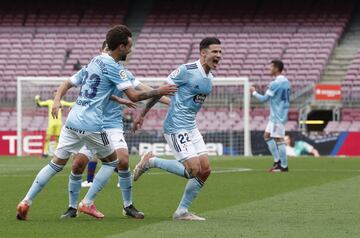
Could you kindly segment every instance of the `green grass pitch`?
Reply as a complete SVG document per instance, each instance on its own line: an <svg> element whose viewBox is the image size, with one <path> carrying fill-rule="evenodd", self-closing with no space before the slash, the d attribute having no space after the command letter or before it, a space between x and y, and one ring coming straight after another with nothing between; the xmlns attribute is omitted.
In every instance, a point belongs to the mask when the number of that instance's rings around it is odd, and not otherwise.
<svg viewBox="0 0 360 238"><path fill-rule="evenodd" d="M25 222L15 220L15 209L18 202L22 199L40 168L47 163L48 159L33 157L18 158L14 157L0 157L0 237L62 237L195 237L307 237L360 237L360 158L298 158L289 160L290 173L272 174L265 171L272 163L269 157L236 158L226 157L211 158L213 173L190 209L207 218L206 222L186 222L172 221L171 217L181 197L186 180L182 178L154 169L142 176L140 180L134 183L133 197L136 206L145 212L145 220L133 220L122 216L120 191L116 186L118 176L113 175L109 184L98 195L96 201L97 208L105 214L104 220L97 220L85 215L69 220L61 220L60 216L67 208L67 186L69 171L71 161L62 172L54 177L34 201L28 216L29 220ZM138 160L138 157L131 157L132 168ZM80 198L84 196L87 189L83 189Z"/></svg>

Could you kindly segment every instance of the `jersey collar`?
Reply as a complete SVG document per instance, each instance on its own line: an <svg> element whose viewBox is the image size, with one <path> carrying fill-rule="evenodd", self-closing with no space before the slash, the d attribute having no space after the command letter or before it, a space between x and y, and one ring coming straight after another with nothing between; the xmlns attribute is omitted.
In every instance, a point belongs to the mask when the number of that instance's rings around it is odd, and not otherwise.
<svg viewBox="0 0 360 238"><path fill-rule="evenodd" d="M111 57L108 53L102 52L101 55L102 56L104 57L112 60L116 63L124 67L125 69L125 66L121 63L122 61L115 62L117 61L113 60L115 59Z"/></svg>
<svg viewBox="0 0 360 238"><path fill-rule="evenodd" d="M114 58L113 58L107 53L102 52L101 55L106 58L111 59L114 61L115 61Z"/></svg>
<svg viewBox="0 0 360 238"><path fill-rule="evenodd" d="M275 77L276 82L277 81L285 77L283 76L285 75L280 74L279 75Z"/></svg>

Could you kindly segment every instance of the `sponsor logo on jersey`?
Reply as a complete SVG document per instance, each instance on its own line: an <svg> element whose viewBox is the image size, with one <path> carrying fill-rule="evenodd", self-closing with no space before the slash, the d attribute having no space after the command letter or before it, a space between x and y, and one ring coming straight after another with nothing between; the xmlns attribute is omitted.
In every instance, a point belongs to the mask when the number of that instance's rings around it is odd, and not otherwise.
<svg viewBox="0 0 360 238"><path fill-rule="evenodd" d="M197 94L199 95L195 95L193 99L194 102L196 103L200 103L200 104L204 103L205 99L206 99L207 95L203 94Z"/></svg>
<svg viewBox="0 0 360 238"><path fill-rule="evenodd" d="M91 103L90 102L89 100L85 100L77 99L76 102L77 105L83 106L87 106Z"/></svg>

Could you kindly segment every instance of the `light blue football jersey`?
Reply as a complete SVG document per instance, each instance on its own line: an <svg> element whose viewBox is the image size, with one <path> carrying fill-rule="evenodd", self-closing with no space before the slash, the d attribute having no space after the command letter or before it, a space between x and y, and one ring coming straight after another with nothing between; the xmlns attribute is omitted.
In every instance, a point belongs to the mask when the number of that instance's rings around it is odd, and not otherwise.
<svg viewBox="0 0 360 238"><path fill-rule="evenodd" d="M118 103L111 100L109 100L104 109L104 129L109 129L116 128L123 129L123 106L119 105ZM129 70L125 69L128 78L131 83L133 88L136 88L140 83L140 81L136 80L132 73ZM124 92L119 90L115 87L111 95L116 95L114 96L122 97L124 96Z"/></svg>
<svg viewBox="0 0 360 238"><path fill-rule="evenodd" d="M78 130L83 130L91 132L99 132L104 130L103 124L104 116L104 108L109 101L109 97L115 87L119 90L122 91L132 86L128 78L125 68L119 64L111 57L107 54L103 54L93 58L89 64L70 78L71 83L77 86L81 86L79 95L74 106L70 112L65 124L68 127Z"/></svg>
<svg viewBox="0 0 360 238"><path fill-rule="evenodd" d="M177 85L177 91L174 96L171 97L171 101L163 127L165 134L169 134L176 133L182 130L191 130L196 128L196 114L200 109L206 98L212 92L212 84L213 76L210 72L207 76L199 60L196 62L182 65L168 76L167 81L168 83Z"/></svg>
<svg viewBox="0 0 360 238"><path fill-rule="evenodd" d="M275 80L270 83L266 93L270 98L270 121L274 123L286 123L288 118L288 111L290 103L291 86L290 83L287 78L282 75L278 75Z"/></svg>

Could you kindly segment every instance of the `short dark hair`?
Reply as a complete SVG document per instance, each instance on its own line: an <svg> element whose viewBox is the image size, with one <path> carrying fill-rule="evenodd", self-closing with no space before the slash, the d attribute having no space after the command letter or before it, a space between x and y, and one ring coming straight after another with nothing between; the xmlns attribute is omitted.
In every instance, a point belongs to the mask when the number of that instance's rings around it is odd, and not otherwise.
<svg viewBox="0 0 360 238"><path fill-rule="evenodd" d="M278 72L282 72L284 68L284 65L282 61L278 59L275 59L271 61L271 65L272 64L280 71Z"/></svg>
<svg viewBox="0 0 360 238"><path fill-rule="evenodd" d="M107 40L103 41L101 48L102 51L105 50L106 46L107 48L107 41L105 41Z"/></svg>
<svg viewBox="0 0 360 238"><path fill-rule="evenodd" d="M202 40L200 43L200 51L204 49L210 48L208 47L213 44L217 44L220 45L221 43L219 39L215 37L207 37L203 39Z"/></svg>
<svg viewBox="0 0 360 238"><path fill-rule="evenodd" d="M128 43L128 38L133 36L132 35L132 34L128 27L124 25L116 25L109 30L106 35L106 41L107 45L110 50L114 50L121 44L127 45Z"/></svg>

